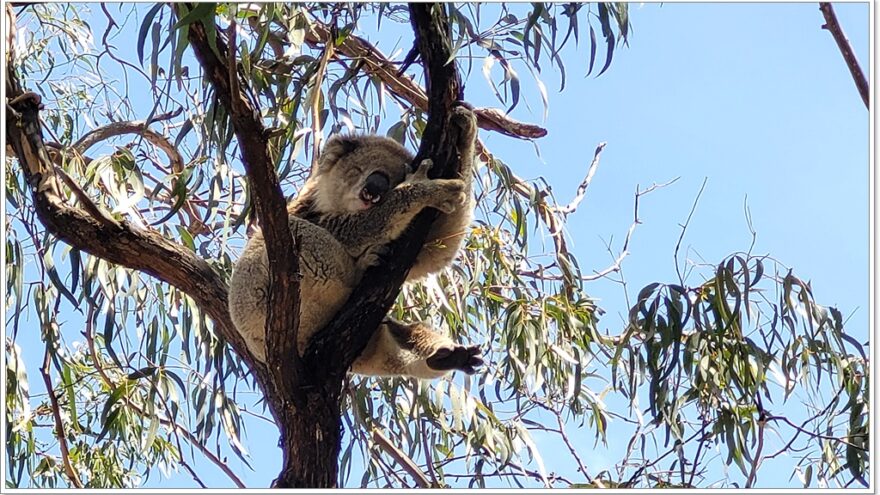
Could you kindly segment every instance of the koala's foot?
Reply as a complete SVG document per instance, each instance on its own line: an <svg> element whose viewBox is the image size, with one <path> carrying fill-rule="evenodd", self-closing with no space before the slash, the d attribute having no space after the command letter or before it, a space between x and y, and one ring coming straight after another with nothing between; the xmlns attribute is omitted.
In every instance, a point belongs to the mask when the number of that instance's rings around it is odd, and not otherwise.
<svg viewBox="0 0 880 495"><path fill-rule="evenodd" d="M440 348L431 356L427 358L426 363L432 369L443 371L450 370L458 370L463 371L468 374L472 374L484 363L479 346L468 346L456 345L451 348Z"/></svg>
<svg viewBox="0 0 880 495"><path fill-rule="evenodd" d="M458 128L460 133L458 138L459 146L464 147L472 145L477 131L477 119L470 105L464 102L459 102L452 110L452 124Z"/></svg>

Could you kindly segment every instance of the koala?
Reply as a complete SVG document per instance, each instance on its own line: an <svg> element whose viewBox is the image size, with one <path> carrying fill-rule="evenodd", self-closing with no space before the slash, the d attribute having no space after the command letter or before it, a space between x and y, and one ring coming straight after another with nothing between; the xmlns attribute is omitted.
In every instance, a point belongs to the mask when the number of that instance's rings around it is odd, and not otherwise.
<svg viewBox="0 0 880 495"><path fill-rule="evenodd" d="M300 287L300 318L297 347L302 355L312 335L325 326L345 302L367 268L377 263L388 243L400 236L416 215L425 208L435 208L442 213L433 226L408 280L412 280L443 268L454 258L472 216L472 158L477 125L472 113L463 107L454 113L462 140L462 179L429 179L427 174L433 163L425 159L413 173L408 169L413 156L395 141L380 136L336 136L328 141L319 159L318 167L288 207L290 230L299 240L300 267L303 277ZM432 379L454 370L472 373L483 363L477 346L462 346L423 323L407 324L387 318L374 333L366 348L353 364L352 373L382 376L404 375ZM234 269L230 283L229 309L234 324L258 359L265 360L265 318L269 279L268 264L263 236L258 232L251 237Z"/></svg>
<svg viewBox="0 0 880 495"><path fill-rule="evenodd" d="M296 199L288 207L290 214L306 219L327 229L345 245L351 245L347 238L349 232L358 228L371 230L373 226L360 224L361 219L351 214L367 209L381 201L382 195L400 184L408 173L413 156L394 140L377 136L345 137L336 136L330 139L322 152L316 177L309 179ZM472 221L474 208L473 185L473 172L477 127L476 116L464 105L455 107L452 114L452 127L458 132L457 141L461 165L458 179L464 187L454 210L445 211L433 223L423 247L407 276L407 281L415 281L449 266L457 254ZM369 265L374 262L374 257L362 260ZM375 246L374 254L381 251L383 246ZM335 165L335 173L328 173ZM371 170L370 174L362 174L367 170Z"/></svg>

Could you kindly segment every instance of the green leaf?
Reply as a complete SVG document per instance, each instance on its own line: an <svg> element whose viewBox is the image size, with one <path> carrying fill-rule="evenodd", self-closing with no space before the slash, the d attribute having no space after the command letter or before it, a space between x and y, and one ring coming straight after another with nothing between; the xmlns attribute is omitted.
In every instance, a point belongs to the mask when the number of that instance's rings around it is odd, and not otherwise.
<svg viewBox="0 0 880 495"><path fill-rule="evenodd" d="M153 19L160 9L167 4L157 3L146 13L140 27L137 42L137 53L141 66L143 66L144 52L144 47L147 34L149 31Z"/></svg>
<svg viewBox="0 0 880 495"><path fill-rule="evenodd" d="M184 26L187 26L195 22L201 22L204 24L214 24L214 17L217 5L216 3L197 3L193 9L183 15L173 27L173 29L178 29Z"/></svg>
<svg viewBox="0 0 880 495"><path fill-rule="evenodd" d="M193 173L193 167L190 166L186 168L178 175L171 194L176 198L174 203L168 213L158 220L152 223L152 225L157 225L163 223L177 213L183 205L187 198L187 185Z"/></svg>
<svg viewBox="0 0 880 495"><path fill-rule="evenodd" d="M615 38L612 32L606 40L607 46L607 50L605 63L603 67L597 75L597 77L601 76L609 67L612 60L615 44Z"/></svg>
<svg viewBox="0 0 880 495"><path fill-rule="evenodd" d="M46 249L43 255L43 263L47 274L51 282L59 291L63 295L67 298L74 307L78 307L79 303L77 299L67 288L62 282L54 264L53 255L54 244L53 243L52 248Z"/></svg>
<svg viewBox="0 0 880 495"><path fill-rule="evenodd" d="M61 372L62 382L66 392L71 424L73 429L79 433L81 430L79 422L76 401L76 394L74 389L72 375L70 366L68 364L64 364Z"/></svg>

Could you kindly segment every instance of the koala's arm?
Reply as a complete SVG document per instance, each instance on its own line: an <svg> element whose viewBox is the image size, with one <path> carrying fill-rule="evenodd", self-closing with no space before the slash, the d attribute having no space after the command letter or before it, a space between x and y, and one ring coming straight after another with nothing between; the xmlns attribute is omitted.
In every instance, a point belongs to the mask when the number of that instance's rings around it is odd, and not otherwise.
<svg viewBox="0 0 880 495"><path fill-rule="evenodd" d="M385 376L411 376L419 378L432 379L443 376L455 369L471 374L484 362L477 346L463 346L455 343L447 337L435 331L423 323L405 324L387 318L376 331L365 349L352 365L352 372L364 375Z"/></svg>
<svg viewBox="0 0 880 495"><path fill-rule="evenodd" d="M389 192L386 198L379 204L355 215L342 216L328 221L345 223L330 226L341 244L345 246L350 254L359 260L359 266L368 266L374 264L377 256L387 243L399 237L417 214L426 207L432 207L446 213L452 212L464 202L464 181L456 179L428 179L427 172L431 165L430 160L425 160L416 172Z"/></svg>
<svg viewBox="0 0 880 495"><path fill-rule="evenodd" d="M441 270L452 263L468 231L473 218L474 202L473 191L474 159L477 131L477 122L474 113L464 106L458 106L453 110L452 123L458 131L457 146L460 158L460 173L459 178L464 184L464 201L453 212L441 214L432 225L425 243L408 275L407 280L416 280Z"/></svg>

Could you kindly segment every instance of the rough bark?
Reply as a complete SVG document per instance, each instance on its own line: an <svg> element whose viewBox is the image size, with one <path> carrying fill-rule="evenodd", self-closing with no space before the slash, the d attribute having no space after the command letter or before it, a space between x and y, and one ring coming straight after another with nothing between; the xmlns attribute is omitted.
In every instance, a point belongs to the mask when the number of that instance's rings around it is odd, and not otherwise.
<svg viewBox="0 0 880 495"><path fill-rule="evenodd" d="M293 463L286 464L275 485L280 487L335 486L341 435L339 419L339 398L345 374L356 357L362 352L373 333L392 305L423 244L431 224L438 214L435 210L426 210L416 217L407 232L393 243L382 263L368 270L342 309L326 327L316 334L303 357L304 367L310 375L309 382L316 390L307 392L311 411L321 411L316 415L334 414L332 424L325 417L318 430L298 429L299 438L290 438L284 448L297 448L300 453L309 452ZM452 178L458 171L460 163L455 145L457 139L450 127L451 110L460 98L461 84L455 63L446 63L450 58L449 26L443 6L435 4L410 4L410 14L417 46L423 59L430 104L427 126L414 164L427 157L433 158L435 166L431 175ZM332 476L318 479L316 470L322 470L321 460L326 461L322 469L332 470ZM332 480L333 485L321 485L314 482Z"/></svg>
<svg viewBox="0 0 880 495"><path fill-rule="evenodd" d="M302 368L295 346L299 311L299 271L297 251L288 226L286 204L274 166L268 151L266 130L261 121L259 112L247 96L247 86L239 80L233 45L228 46L219 35L215 41L218 52L226 55L222 59L211 49L204 26L199 21L189 25L189 39L196 57L202 66L205 78L209 81L221 103L228 111L241 152L241 159L250 183L252 201L264 236L270 269L270 281L266 324L267 370L269 377L262 383L265 394L273 396L268 403L279 406L270 408L284 435L285 417L291 409L291 401L299 400L298 387ZM304 402L295 405L302 407Z"/></svg>

